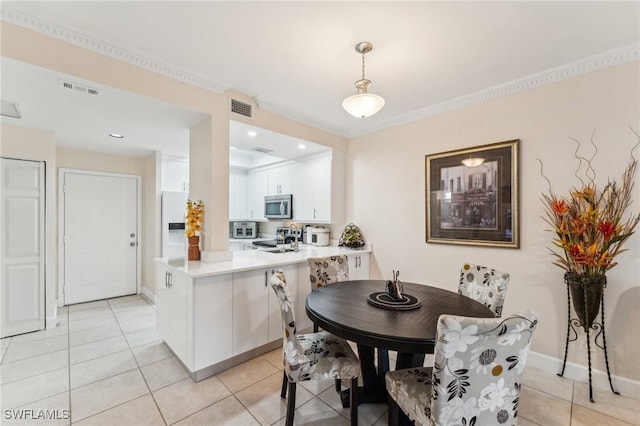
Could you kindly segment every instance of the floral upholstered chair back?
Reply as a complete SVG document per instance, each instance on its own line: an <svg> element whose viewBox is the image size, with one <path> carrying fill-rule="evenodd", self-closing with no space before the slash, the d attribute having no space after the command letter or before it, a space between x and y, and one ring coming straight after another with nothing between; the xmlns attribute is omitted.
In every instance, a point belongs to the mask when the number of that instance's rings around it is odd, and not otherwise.
<svg viewBox="0 0 640 426"><path fill-rule="evenodd" d="M435 350L435 361L433 369L433 385L431 389L431 422L440 425L511 425L516 423L522 375L526 362L532 336L537 324L537 316L528 310L503 318L488 319L443 315L439 317L437 329L438 339ZM425 413L429 419L428 407Z"/></svg>
<svg viewBox="0 0 640 426"><path fill-rule="evenodd" d="M459 285L459 294L469 297L482 303L493 311L497 318L501 317L508 284L511 276L507 273L501 272L494 269L469 263L465 263L461 269Z"/></svg>
<svg viewBox="0 0 640 426"><path fill-rule="evenodd" d="M270 282L271 286L276 293L281 311L283 323L283 331L285 367L294 368L299 364L298 358L298 354L296 350L296 334L297 334L293 309L293 304L289 294L284 273L282 272L277 272L272 275Z"/></svg>
<svg viewBox="0 0 640 426"><path fill-rule="evenodd" d="M312 290L316 290L319 287L335 283L336 282L348 280L349 274L348 259L346 255L339 255L335 256L318 258L308 258L308 262L310 269L310 281Z"/></svg>

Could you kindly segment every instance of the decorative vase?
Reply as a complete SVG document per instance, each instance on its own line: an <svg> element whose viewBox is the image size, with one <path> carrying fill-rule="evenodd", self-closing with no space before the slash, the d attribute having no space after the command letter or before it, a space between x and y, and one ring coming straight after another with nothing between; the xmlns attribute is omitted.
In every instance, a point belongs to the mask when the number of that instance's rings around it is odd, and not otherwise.
<svg viewBox="0 0 640 426"><path fill-rule="evenodd" d="M200 260L199 237L200 236L191 236L193 237L188 237L188 260L192 261L195 260Z"/></svg>
<svg viewBox="0 0 640 426"><path fill-rule="evenodd" d="M567 272L564 277L566 282L570 289L572 304L580 322L585 331L590 328L599 312L602 296L603 289L606 285L606 276L602 275L594 277L589 277L577 274Z"/></svg>

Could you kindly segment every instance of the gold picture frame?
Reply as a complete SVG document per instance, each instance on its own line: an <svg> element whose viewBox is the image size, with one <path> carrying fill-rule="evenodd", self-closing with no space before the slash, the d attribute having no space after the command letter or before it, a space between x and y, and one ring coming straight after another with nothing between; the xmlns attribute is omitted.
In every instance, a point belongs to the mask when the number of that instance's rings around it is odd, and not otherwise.
<svg viewBox="0 0 640 426"><path fill-rule="evenodd" d="M512 248L518 249L520 245L519 218L519 151L520 139L433 154L425 155L426 231L426 242L431 243Z"/></svg>

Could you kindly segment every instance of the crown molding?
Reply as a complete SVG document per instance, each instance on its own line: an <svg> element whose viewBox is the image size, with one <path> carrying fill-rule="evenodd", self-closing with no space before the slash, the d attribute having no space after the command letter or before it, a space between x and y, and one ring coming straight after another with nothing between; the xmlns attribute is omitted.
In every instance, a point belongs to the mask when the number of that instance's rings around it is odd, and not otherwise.
<svg viewBox="0 0 640 426"><path fill-rule="evenodd" d="M33 17L2 5L0 9L0 20L14 24L28 29L104 55L112 58L185 83L216 93L220 94L231 87L210 79L173 66L158 62L145 57L125 50L101 40L87 36L54 24Z"/></svg>
<svg viewBox="0 0 640 426"><path fill-rule="evenodd" d="M550 69L457 98L377 122L367 122L349 130L338 127L322 121L298 114L282 106L273 104L254 98L258 108L309 126L346 138L352 138L367 135L391 127L409 123L466 107L472 105L504 97L624 63L639 59L640 43L636 43ZM41 20L0 4L0 19L5 21L90 50L104 55L209 91L220 94L232 87L176 67L155 61L140 55L132 53L108 43Z"/></svg>
<svg viewBox="0 0 640 426"><path fill-rule="evenodd" d="M635 43L621 48L615 49L560 66L492 87L454 99L404 114L367 126L363 126L350 132L347 136L351 138L361 136L391 127L412 122L459 109L475 104L508 96L554 83L613 66L640 59L640 43Z"/></svg>

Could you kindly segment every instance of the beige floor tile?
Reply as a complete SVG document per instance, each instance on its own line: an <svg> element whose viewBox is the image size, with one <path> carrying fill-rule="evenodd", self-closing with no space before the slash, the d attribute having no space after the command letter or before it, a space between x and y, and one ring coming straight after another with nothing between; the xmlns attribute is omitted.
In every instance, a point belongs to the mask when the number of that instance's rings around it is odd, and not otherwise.
<svg viewBox="0 0 640 426"><path fill-rule="evenodd" d="M70 320L69 325L69 332L72 333L88 329L92 329L98 327L113 325L118 325L115 317L111 311L107 312L103 313L80 320Z"/></svg>
<svg viewBox="0 0 640 426"><path fill-rule="evenodd" d="M153 327L135 331L129 333L125 333L125 336L129 344L132 348L135 347L145 345L156 342L162 341L161 336L157 332L157 331L154 325Z"/></svg>
<svg viewBox="0 0 640 426"><path fill-rule="evenodd" d="M173 357L141 367L141 369L151 391L154 391L166 386L177 382L190 376L187 371L178 359Z"/></svg>
<svg viewBox="0 0 640 426"><path fill-rule="evenodd" d="M521 390L518 415L523 417L538 424L546 426L566 426L570 424L571 408L571 402L567 401L528 387L524 385Z"/></svg>
<svg viewBox="0 0 640 426"><path fill-rule="evenodd" d="M68 368L64 368L1 385L0 390L2 409L13 408L20 406L52 396L69 390L68 372Z"/></svg>
<svg viewBox="0 0 640 426"><path fill-rule="evenodd" d="M64 335L62 336L50 337L38 341L20 344L11 344L8 349L3 359L3 363L7 363L52 352L58 351L67 348L68 344L68 336Z"/></svg>
<svg viewBox="0 0 640 426"><path fill-rule="evenodd" d="M536 423L534 422L522 417L522 416L519 415L518 418L518 426L543 426Z"/></svg>
<svg viewBox="0 0 640 426"><path fill-rule="evenodd" d="M330 388L333 389L335 388L335 381L332 379L328 379L326 380L313 380L301 382L297 385L302 386L315 395L319 395L325 391Z"/></svg>
<svg viewBox="0 0 640 426"><path fill-rule="evenodd" d="M4 363L0 366L0 384L8 383L13 381L20 380L58 369L68 367L68 363L69 357L67 349L61 350L20 360L14 362Z"/></svg>
<svg viewBox="0 0 640 426"><path fill-rule="evenodd" d="M387 426L388 424L388 413L386 413L379 418L376 421L372 426ZM524 426L519 423L518 426Z"/></svg>
<svg viewBox="0 0 640 426"><path fill-rule="evenodd" d="M633 423L628 423L611 416L586 408L576 404L573 407L571 421L571 426L600 426L604 425L609 426L629 426Z"/></svg>
<svg viewBox="0 0 640 426"><path fill-rule="evenodd" d="M69 354L71 364L75 364L97 358L114 353L122 351L129 348L126 340L123 335L117 336L96 341L85 344L72 347Z"/></svg>
<svg viewBox="0 0 640 426"><path fill-rule="evenodd" d="M53 328L30 333L20 334L22 335L14 336L13 339L12 344L19 344L28 343L45 339L52 337L62 336L68 334L68 328L66 324Z"/></svg>
<svg viewBox="0 0 640 426"><path fill-rule="evenodd" d="M81 322L90 320L110 315L113 316L113 313L111 309L108 305L104 305L106 306L101 306L83 309L82 310L70 311L68 315L68 322L71 324L77 324Z"/></svg>
<svg viewBox="0 0 640 426"><path fill-rule="evenodd" d="M609 390L604 390L593 387L593 395L594 403L589 402L589 391L587 383L580 383L576 382L574 386L574 405L580 405L594 411L600 412L607 415L635 425L640 425L640 406L639 401L620 395L615 395Z"/></svg>
<svg viewBox="0 0 640 426"><path fill-rule="evenodd" d="M145 382L140 371L136 369L78 388L71 390L71 400L72 422L75 422L119 405L146 394L149 392Z"/></svg>
<svg viewBox="0 0 640 426"><path fill-rule="evenodd" d="M258 357L218 374L219 378L231 392L236 392L261 380L272 375L278 371L278 369L262 357Z"/></svg>
<svg viewBox="0 0 640 426"><path fill-rule="evenodd" d="M126 426L130 425L141 426L149 426L164 425L164 421L151 395L148 394L130 401L87 418L78 422L74 422L74 426Z"/></svg>
<svg viewBox="0 0 640 426"><path fill-rule="evenodd" d="M186 418L175 424L175 426L200 426L205 425L228 426L259 426L260 424L238 401L234 396L230 396Z"/></svg>
<svg viewBox="0 0 640 426"><path fill-rule="evenodd" d="M199 382L195 382L190 378L188 378L154 392L153 395L167 423L171 424L231 395L227 388L226 388L215 375Z"/></svg>
<svg viewBox="0 0 640 426"><path fill-rule="evenodd" d="M282 348L277 348L279 349L274 350L263 355L263 358L280 370L283 370L283 357Z"/></svg>
<svg viewBox="0 0 640 426"><path fill-rule="evenodd" d="M69 392L64 392L59 394L27 404L17 408L23 410L32 410L33 414L30 419L22 418L17 418L17 411L3 412L1 425L6 426L19 426L32 425L61 426L70 424L69 396ZM25 413L20 413L24 416Z"/></svg>
<svg viewBox="0 0 640 426"><path fill-rule="evenodd" d="M163 341L145 345L132 348L134 355L139 365L142 366L156 362L173 356L171 351Z"/></svg>
<svg viewBox="0 0 640 426"><path fill-rule="evenodd" d="M136 318L132 318L125 321L119 320L119 324L123 332L127 333L148 328L155 328L157 322L156 315L157 314L153 313L149 315L141 315Z"/></svg>
<svg viewBox="0 0 640 426"><path fill-rule="evenodd" d="M106 325L74 332L70 332L69 337L70 346L72 347L116 336L122 335L122 332L118 324L115 321L114 323Z"/></svg>
<svg viewBox="0 0 640 426"><path fill-rule="evenodd" d="M2 363L3 358L7 351L8 347L8 344L7 346L1 347L0 348L0 363Z"/></svg>
<svg viewBox="0 0 640 426"><path fill-rule="evenodd" d="M110 377L135 369L138 367L131 351L127 348L126 350L73 365L70 368L70 376L71 388L73 389Z"/></svg>
<svg viewBox="0 0 640 426"><path fill-rule="evenodd" d="M108 301L104 300L100 300L98 301L88 302L70 305L66 306L69 313L76 312L82 310L99 308L104 307L109 307Z"/></svg>
<svg viewBox="0 0 640 426"><path fill-rule="evenodd" d="M534 389L547 393L567 401L571 401L573 396L573 380L557 376L559 375L536 369L526 367L523 373L522 380L522 384Z"/></svg>
<svg viewBox="0 0 640 426"><path fill-rule="evenodd" d="M295 410L294 421L294 425L332 426L336 425L349 426L349 421L342 416L318 398L314 398L305 403ZM281 426L285 426L285 417L275 424ZM369 425L372 423L361 423L359 418L359 425Z"/></svg>
<svg viewBox="0 0 640 426"><path fill-rule="evenodd" d="M240 391L235 394L239 400L252 414L262 425L271 425L286 415L286 399L280 398L280 392L282 381L282 376L280 372L277 373L246 388ZM311 399L314 396L302 386L297 386L296 397L296 407L300 406Z"/></svg>
<svg viewBox="0 0 640 426"><path fill-rule="evenodd" d="M0 339L0 348L7 348L12 341L13 337L8 337Z"/></svg>
<svg viewBox="0 0 640 426"><path fill-rule="evenodd" d="M127 309L115 310L114 313L116 317L119 322L129 321L134 319L141 318L147 316L156 315L156 311L149 304L144 306L138 306L131 308Z"/></svg>
<svg viewBox="0 0 640 426"><path fill-rule="evenodd" d="M138 295L132 295L119 298L111 299L109 300L109 304L114 312L135 308L142 307L147 307L151 305L142 297Z"/></svg>
<svg viewBox="0 0 640 426"><path fill-rule="evenodd" d="M358 423L361 425L370 425L376 422L381 416L387 412L387 404L383 402L381 403L374 403L360 404L358 408ZM336 393L334 388L329 388L319 395L319 398L337 412L339 412L345 419L350 419L350 408L342 408L342 403L339 395Z"/></svg>

